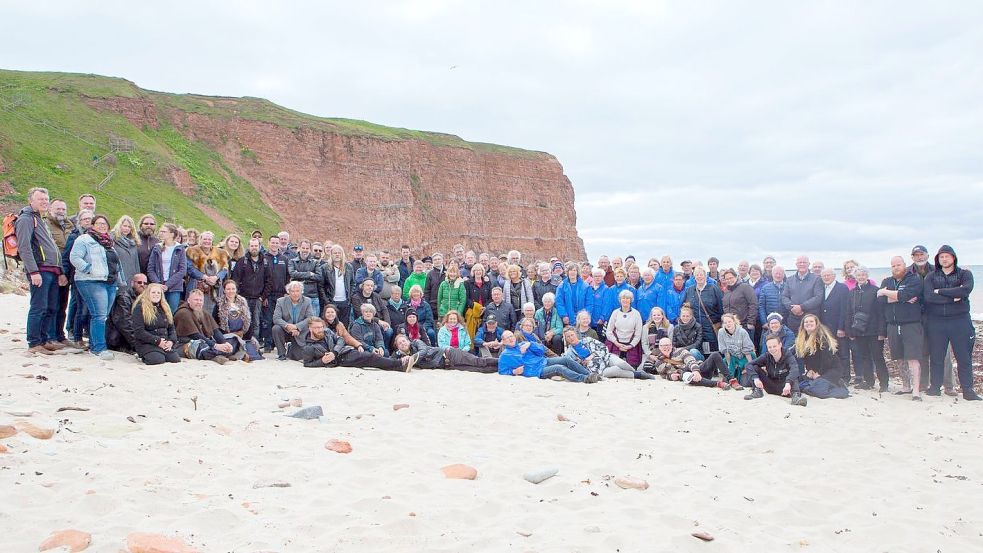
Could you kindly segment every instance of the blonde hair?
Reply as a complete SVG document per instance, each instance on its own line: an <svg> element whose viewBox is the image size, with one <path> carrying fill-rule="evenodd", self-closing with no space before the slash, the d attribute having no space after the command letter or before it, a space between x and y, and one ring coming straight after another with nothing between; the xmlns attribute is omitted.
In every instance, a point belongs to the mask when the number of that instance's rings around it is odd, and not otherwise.
<svg viewBox="0 0 983 553"><path fill-rule="evenodd" d="M827 349L835 354L837 350L837 341L827 327L821 323L816 315L812 314L806 314L800 322L799 329L795 342L795 346L796 356L800 358L818 353L822 349ZM810 335L806 330L804 323L809 317L815 320L817 327L816 331Z"/></svg>
<svg viewBox="0 0 983 553"><path fill-rule="evenodd" d="M148 285L145 289L135 300L132 308L134 312L139 308L141 310L144 323L148 325L156 321L158 309L164 312L169 324L173 324L173 317L169 305L165 299L163 285L158 283L153 283ZM159 304L154 304L150 297L150 292L155 289L159 290L161 294L161 299Z"/></svg>
<svg viewBox="0 0 983 553"><path fill-rule="evenodd" d="M650 310L649 319L649 324L653 324L652 315L658 311L662 316L662 322L656 328L668 329L671 325L664 311L661 307L655 306Z"/></svg>
<svg viewBox="0 0 983 553"><path fill-rule="evenodd" d="M123 223L129 223L131 228L131 234L127 237L132 239L138 247L142 242L138 230L139 230L133 219L128 215L122 215L117 221L116 223L112 228L110 233L113 238L118 238L122 236L120 229Z"/></svg>
<svg viewBox="0 0 983 553"><path fill-rule="evenodd" d="M513 271L515 272L517 277L521 280L521 270L518 264L510 264L507 268L505 273L507 278L511 280Z"/></svg>
<svg viewBox="0 0 983 553"><path fill-rule="evenodd" d="M245 254L242 238L238 234L230 233L222 240L221 247L234 259L241 259ZM232 237L238 238L239 244L235 251L230 251L227 246L228 240Z"/></svg>

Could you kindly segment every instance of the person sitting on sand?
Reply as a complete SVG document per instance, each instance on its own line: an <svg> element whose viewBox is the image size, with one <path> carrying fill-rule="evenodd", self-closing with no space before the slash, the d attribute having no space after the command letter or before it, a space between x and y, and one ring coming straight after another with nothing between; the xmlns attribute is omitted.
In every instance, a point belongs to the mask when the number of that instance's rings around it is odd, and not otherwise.
<svg viewBox="0 0 983 553"><path fill-rule="evenodd" d="M360 312L361 316L356 319L352 324L350 333L360 344L364 350L380 355L386 355L384 332L378 321L375 307L370 303L361 304Z"/></svg>
<svg viewBox="0 0 983 553"><path fill-rule="evenodd" d="M641 371L637 371L626 361L608 351L607 347L598 340L588 337L579 337L575 328L567 325L562 332L562 337L567 347L564 355L572 359L592 372L596 373L605 378L628 378L651 379L652 375Z"/></svg>
<svg viewBox="0 0 983 553"><path fill-rule="evenodd" d="M479 357L459 349L450 347L430 346L422 340L410 340L406 335L397 335L394 339L394 350L392 357L396 359L401 359L414 355L418 356L414 367L422 369L438 369L457 370L490 374L498 371L498 358L491 358Z"/></svg>
<svg viewBox="0 0 983 553"><path fill-rule="evenodd" d="M409 356L401 360L391 359L377 354L359 350L345 343L335 334L326 328L325 321L319 317L311 317L307 322L307 329L302 343L293 343L290 347L290 355L292 359L302 360L305 367L317 368L324 367L338 367L374 368L390 371L403 371L408 372L413 368L416 358Z"/></svg>
<svg viewBox="0 0 983 553"><path fill-rule="evenodd" d="M742 382L746 382L744 368L748 362L752 360L755 349L747 329L740 324L737 316L732 313L724 313L721 319L723 324L717 333L719 351L724 358L731 387L737 390L743 390Z"/></svg>
<svg viewBox="0 0 983 553"><path fill-rule="evenodd" d="M766 340L768 336L773 335L779 336L782 342L782 349L787 350L794 347L795 339L795 335L787 326L783 324L783 316L776 312L768 314L765 327L762 330L762 337L759 351L759 355L763 355L767 351Z"/></svg>
<svg viewBox="0 0 983 553"><path fill-rule="evenodd" d="M404 322L397 327L396 326L395 335L406 335L411 341L419 339L428 345L431 345L430 339L426 329L420 321L417 310L410 308L404 311Z"/></svg>
<svg viewBox="0 0 983 553"><path fill-rule="evenodd" d="M666 317L664 310L657 306L650 309L648 321L643 328L642 338L641 342L643 354L643 359L642 364L653 361L658 356L658 341L667 336L671 341L673 334L673 326Z"/></svg>
<svg viewBox="0 0 983 553"><path fill-rule="evenodd" d="M506 331L503 335L504 350L498 360L498 374L513 376L522 376L530 378L550 379L554 376L560 376L569 381L593 383L599 379L598 373L593 373L569 357L560 356L547 359L545 355L546 349L542 343L534 341L528 341L518 344L514 332Z"/></svg>
<svg viewBox="0 0 983 553"><path fill-rule="evenodd" d="M302 339L302 334L306 332L307 320L315 314L311 300L303 295L303 283L296 281L290 281L285 288L287 295L277 300L274 308L272 333L278 356L278 360L282 361L287 359L286 353L287 343Z"/></svg>
<svg viewBox="0 0 983 553"><path fill-rule="evenodd" d="M496 358L500 355L502 347L501 338L504 330L498 323L496 313L490 313L485 317L484 322L478 329L474 338L474 345L475 349L481 357L488 358Z"/></svg>
<svg viewBox="0 0 983 553"><path fill-rule="evenodd" d="M138 356L148 365L157 365L165 362L178 363L182 360L176 348L177 339L173 317L168 304L164 297L164 289L162 284L155 283L149 285L139 297L135 300L131 317L134 340L133 346Z"/></svg>
<svg viewBox="0 0 983 553"><path fill-rule="evenodd" d="M185 358L203 360L212 360L219 364L224 364L230 359L244 359L244 349L238 348L238 343L227 340L211 315L204 312L204 294L202 290L197 288L190 291L186 302L182 303L174 317L178 348Z"/></svg>
<svg viewBox="0 0 983 553"><path fill-rule="evenodd" d="M707 387L715 387L725 390L731 389L729 383L722 379L717 381L711 377L716 373L726 374L726 366L719 352L713 352L701 363L688 348L674 348L670 339L666 337L661 339L658 344L658 356L651 366L644 369L648 372L661 375L668 380L679 381L692 385Z"/></svg>
<svg viewBox="0 0 983 553"><path fill-rule="evenodd" d="M784 349L782 338L777 335L773 334L766 337L766 344L767 352L748 363L744 368L751 377L752 392L744 397L745 401L762 398L765 392L772 395L791 396L791 404L798 406L807 406L807 399L800 394L798 382L801 375L798 363L792 351Z"/></svg>
<svg viewBox="0 0 983 553"><path fill-rule="evenodd" d="M705 357L702 350L703 344L703 327L695 320L692 307L688 304L684 304L680 309L677 323L674 326L671 341L674 348L684 348L691 352L698 361L703 361Z"/></svg>
<svg viewBox="0 0 983 553"><path fill-rule="evenodd" d="M800 383L800 390L809 395L820 398L845 398L849 396L849 392L842 381L840 360L836 354L837 341L827 328L820 323L817 315L808 312L801 320L799 331L796 338L795 349L796 356L802 363L806 372Z"/></svg>
<svg viewBox="0 0 983 553"><path fill-rule="evenodd" d="M579 311L576 315L575 330L580 338L589 337L595 340L600 340L596 331L591 325L591 313L586 309Z"/></svg>
<svg viewBox="0 0 983 553"><path fill-rule="evenodd" d="M137 273L131 278L129 286L120 290L115 299L106 324L106 337L107 345L110 350L129 353L133 351L132 307L135 300L145 289L148 283L148 277L141 273Z"/></svg>
<svg viewBox="0 0 983 553"><path fill-rule="evenodd" d="M361 343L352 336L347 329L346 325L341 321L340 316L341 311L338 306L329 303L325 306L323 319L325 323L326 328L332 332L348 345L357 349L361 347Z"/></svg>

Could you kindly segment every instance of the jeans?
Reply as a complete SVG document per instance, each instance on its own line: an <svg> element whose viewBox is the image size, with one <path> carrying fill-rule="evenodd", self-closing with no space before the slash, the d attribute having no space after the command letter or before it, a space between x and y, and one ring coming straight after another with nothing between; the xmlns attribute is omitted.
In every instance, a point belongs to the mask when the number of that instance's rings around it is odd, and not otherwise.
<svg viewBox="0 0 983 553"><path fill-rule="evenodd" d="M316 297L309 297L312 303L313 314L318 317L322 317L323 313L321 313L320 308L320 302L319 298L315 296Z"/></svg>
<svg viewBox="0 0 983 553"><path fill-rule="evenodd" d="M27 334L28 346L32 347L45 344L49 341L56 341L57 335L50 333L53 320L56 316L58 305L58 274L41 270L41 286L30 285L30 305L27 323Z"/></svg>
<svg viewBox="0 0 983 553"><path fill-rule="evenodd" d="M567 380L575 382L584 382L590 373L590 371L569 357L559 356L560 357L547 358L545 367L541 370L540 379L548 379L554 376L561 376Z"/></svg>
<svg viewBox="0 0 983 553"><path fill-rule="evenodd" d="M172 315L176 312L180 304L183 293L176 291L168 291L164 293L165 300L168 304L170 308Z"/></svg>
<svg viewBox="0 0 983 553"><path fill-rule="evenodd" d="M970 315L968 313L953 317L929 317L926 329L929 338L930 358L930 389L938 390L942 387L944 378L944 362L948 347L951 343L952 354L956 361L960 386L964 393L973 390L972 355L976 337L975 330Z"/></svg>
<svg viewBox="0 0 983 553"><path fill-rule="evenodd" d="M108 313L115 300L118 289L117 285L101 281L77 281L76 285L82 295L90 314L89 334L90 338L90 351L96 355L107 349L105 330Z"/></svg>
<svg viewBox="0 0 983 553"><path fill-rule="evenodd" d="M89 319L89 311L76 285L72 283L71 288L71 294L67 311L66 330L71 332L73 340L77 342L81 341L83 334L83 330L88 327Z"/></svg>
<svg viewBox="0 0 983 553"><path fill-rule="evenodd" d="M247 298L247 302L250 312L250 326L244 334L243 339L248 340L254 337L259 337L262 306L262 299L258 298Z"/></svg>
<svg viewBox="0 0 983 553"><path fill-rule="evenodd" d="M55 340L60 342L66 340L65 326L69 296L69 292L70 286L58 286L58 304L55 315L52 319L51 324L54 325L53 328L49 327L48 336L55 336Z"/></svg>
<svg viewBox="0 0 983 553"><path fill-rule="evenodd" d="M270 296L267 300L268 304L262 307L260 321L261 321L260 331L261 341L264 348L272 348L274 344L272 329L272 321L275 308L276 302L282 295L280 296Z"/></svg>

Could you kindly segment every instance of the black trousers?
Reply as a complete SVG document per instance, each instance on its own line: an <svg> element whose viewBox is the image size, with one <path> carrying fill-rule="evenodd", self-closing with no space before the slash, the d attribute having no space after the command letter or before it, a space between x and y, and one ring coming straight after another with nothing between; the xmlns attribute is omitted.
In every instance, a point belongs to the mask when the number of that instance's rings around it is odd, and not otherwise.
<svg viewBox="0 0 983 553"><path fill-rule="evenodd" d="M785 379L772 379L764 368L756 368L756 376L762 383L765 392L772 395L781 395L784 389L786 383ZM797 381L793 380L791 383L791 393L797 393L799 390Z"/></svg>
<svg viewBox="0 0 983 553"><path fill-rule="evenodd" d="M930 353L930 387L934 390L940 389L943 384L944 368L944 362L947 350L950 344L957 364L959 383L964 393L973 390L972 355L976 337L975 330L970 315L966 313L955 317L932 317L928 318L926 330L928 337Z"/></svg>
<svg viewBox="0 0 983 553"><path fill-rule="evenodd" d="M447 348L444 352L445 359L447 360L446 367L448 369L489 374L498 372L498 358L486 358L478 357L457 348Z"/></svg>
<svg viewBox="0 0 983 553"><path fill-rule="evenodd" d="M875 373L880 384L887 385L889 377L884 356L884 342L879 340L877 336L857 336L853 341L858 353L858 364L855 368L856 375L863 378L865 383L873 384Z"/></svg>
<svg viewBox="0 0 983 553"><path fill-rule="evenodd" d="M367 352L360 352L356 350L352 350L339 356L337 364L340 366L362 368L377 368L383 370L398 371L402 371L403 367L401 361Z"/></svg>

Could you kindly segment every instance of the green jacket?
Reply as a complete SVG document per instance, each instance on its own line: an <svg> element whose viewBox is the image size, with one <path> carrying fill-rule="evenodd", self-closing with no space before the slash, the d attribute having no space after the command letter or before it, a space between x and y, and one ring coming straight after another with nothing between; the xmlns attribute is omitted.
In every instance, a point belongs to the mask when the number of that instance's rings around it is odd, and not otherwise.
<svg viewBox="0 0 983 553"><path fill-rule="evenodd" d="M402 288L402 296L404 300L409 300L409 293L412 286L419 285L422 291L424 290L428 273L422 273L418 274L414 272L409 275L405 281Z"/></svg>
<svg viewBox="0 0 983 553"><path fill-rule="evenodd" d="M456 310L461 317L462 324L467 301L467 295L466 288L463 282L458 286L454 288L454 284L445 280L439 285L437 302L438 306L438 316L442 318L445 314L451 310Z"/></svg>

